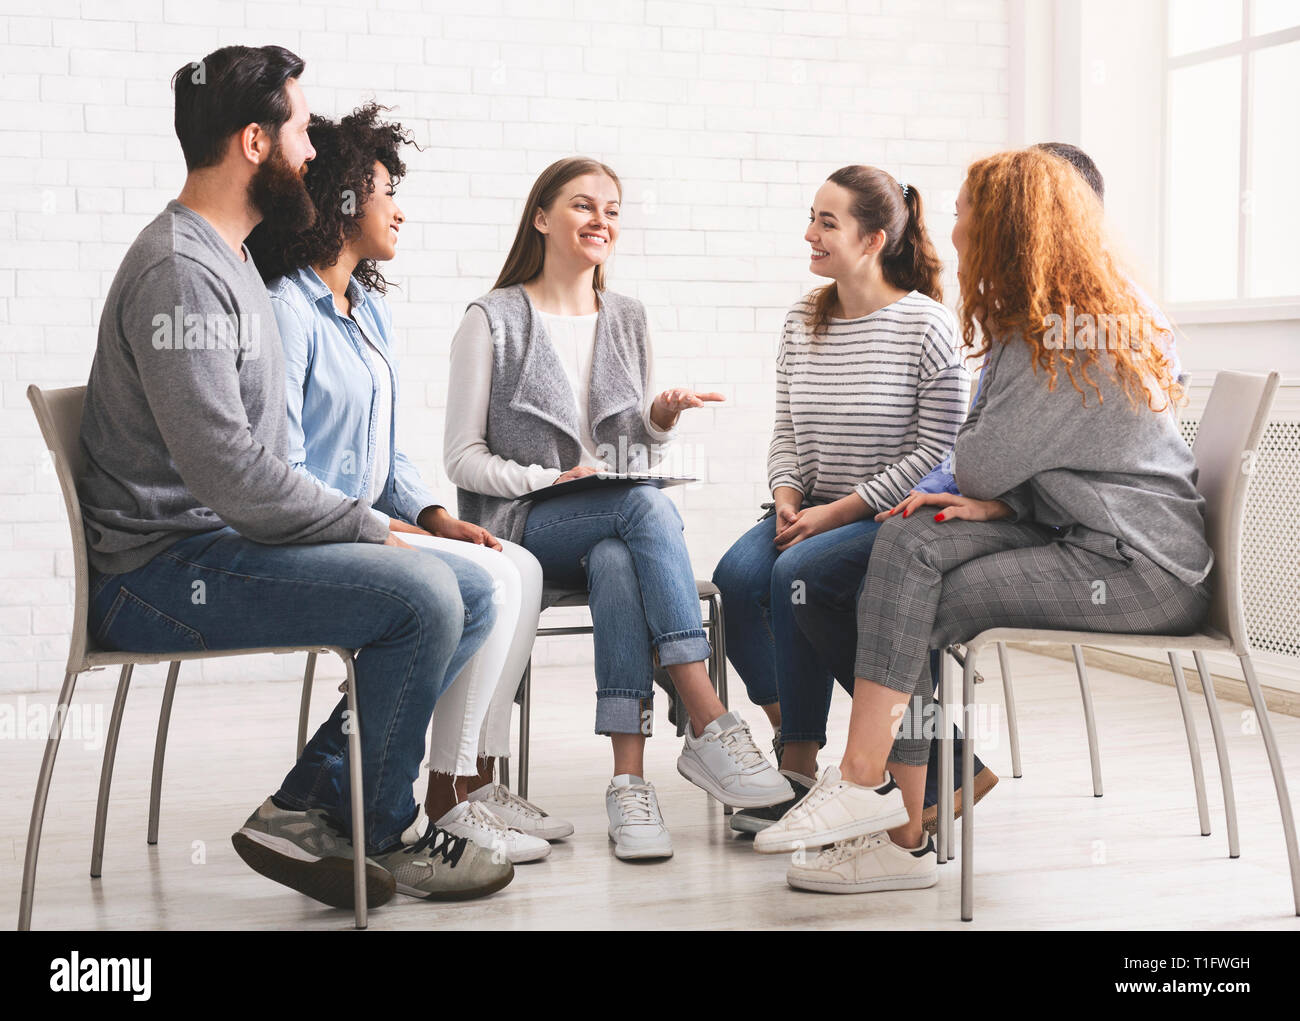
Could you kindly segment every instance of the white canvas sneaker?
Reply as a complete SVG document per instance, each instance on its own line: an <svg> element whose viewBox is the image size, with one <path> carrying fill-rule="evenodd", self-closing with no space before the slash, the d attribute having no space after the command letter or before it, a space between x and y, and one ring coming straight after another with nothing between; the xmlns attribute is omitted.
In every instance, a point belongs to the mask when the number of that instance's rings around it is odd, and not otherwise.
<svg viewBox="0 0 1300 1021"><path fill-rule="evenodd" d="M792 864L787 873L787 882L794 888L827 893L864 893L891 890L916 889L933 886L937 881L937 855L933 840L925 833L920 847L912 849L900 848L883 831L835 843L799 864Z"/></svg>
<svg viewBox="0 0 1300 1021"><path fill-rule="evenodd" d="M653 786L640 777L628 774L621 774L612 778L606 793L607 812L609 819L608 836L615 845L615 855L621 859L666 858L673 855L670 835L663 821Z"/></svg>
<svg viewBox="0 0 1300 1021"><path fill-rule="evenodd" d="M574 828L572 823L548 814L538 806L515 794L501 784L488 784L468 794L469 802L481 802L510 827L529 835L549 841L558 840L573 834Z"/></svg>
<svg viewBox="0 0 1300 1021"><path fill-rule="evenodd" d="M464 837L481 847L498 852L513 864L535 861L548 856L552 848L548 842L510 827L480 801L467 801L460 802L434 824L456 836Z"/></svg>
<svg viewBox="0 0 1300 1021"><path fill-rule="evenodd" d="M755 836L754 849L760 853L780 853L820 847L844 840L903 825L908 819L901 792L887 770L883 784L875 788L860 786L842 779L838 767L829 767L804 798L778 821Z"/></svg>
<svg viewBox="0 0 1300 1021"><path fill-rule="evenodd" d="M688 721L683 749L677 763L678 773L726 805L741 808L762 808L790 800L795 795L792 786L759 751L746 724L735 712L728 712L709 724L698 738L692 736L692 727Z"/></svg>

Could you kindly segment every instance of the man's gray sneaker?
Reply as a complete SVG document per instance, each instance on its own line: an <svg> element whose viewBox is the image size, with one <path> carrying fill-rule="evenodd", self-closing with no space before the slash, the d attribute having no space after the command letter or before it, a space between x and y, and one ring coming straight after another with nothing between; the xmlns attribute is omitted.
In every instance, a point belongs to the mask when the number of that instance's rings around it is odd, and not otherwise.
<svg viewBox="0 0 1300 1021"><path fill-rule="evenodd" d="M457 837L428 821L424 833L420 834L415 823L402 834L400 848L375 856L377 861L392 874L399 892L416 897L434 900L463 900L485 896L504 888L514 877L514 867L504 853L477 845L463 837Z"/></svg>
<svg viewBox="0 0 1300 1021"><path fill-rule="evenodd" d="M295 811L279 809L269 797L248 819L242 828L232 835L232 844L242 860L256 872L330 906L344 908L354 908L353 844L328 822L322 810ZM393 897L396 888L393 875L373 859L367 858L365 863L367 907L378 907Z"/></svg>

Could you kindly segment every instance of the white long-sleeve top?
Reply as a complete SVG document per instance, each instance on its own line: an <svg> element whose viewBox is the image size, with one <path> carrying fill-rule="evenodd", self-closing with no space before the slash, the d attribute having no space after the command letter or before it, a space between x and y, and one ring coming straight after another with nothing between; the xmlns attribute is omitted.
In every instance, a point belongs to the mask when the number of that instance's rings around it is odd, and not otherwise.
<svg viewBox="0 0 1300 1021"><path fill-rule="evenodd" d="M493 453L485 440L493 370L493 343L487 315L480 306L471 306L455 335L451 346L444 458L448 478L459 488L495 497L514 498L551 484L574 464L556 468L535 464L526 466ZM601 467L589 419L589 378L596 333L597 313L580 316L554 315L540 311L547 336L565 369L577 408L582 448L580 465ZM649 369L642 415L649 434L656 443L667 444L676 430L661 431L652 421L649 413L655 397L653 351L647 335L646 353Z"/></svg>

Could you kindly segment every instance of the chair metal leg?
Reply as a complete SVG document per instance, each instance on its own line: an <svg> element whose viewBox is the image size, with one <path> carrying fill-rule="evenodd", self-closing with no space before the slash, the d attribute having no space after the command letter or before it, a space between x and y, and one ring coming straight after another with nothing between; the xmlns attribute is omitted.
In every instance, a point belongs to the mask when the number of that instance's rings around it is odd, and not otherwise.
<svg viewBox="0 0 1300 1021"><path fill-rule="evenodd" d="M70 672L65 675L59 698L58 709L50 730L37 779L25 850L23 875L21 883L19 914L17 927L18 931L30 931L39 847L50 783L65 720L73 696L77 674Z"/></svg>
<svg viewBox="0 0 1300 1021"><path fill-rule="evenodd" d="M952 812L944 812L950 797L942 792L951 790L954 778L952 757L953 753L952 722L950 711L951 690L950 685L951 667L950 658L945 651L940 657L939 714L940 740L936 836L937 840L937 860L939 864L944 864L951 859L951 830Z"/></svg>
<svg viewBox="0 0 1300 1021"><path fill-rule="evenodd" d="M317 653L311 651L307 656L300 704L300 708L295 759L300 758L306 743L311 696L317 657Z"/></svg>
<svg viewBox="0 0 1300 1021"><path fill-rule="evenodd" d="M92 846L91 877L96 879L101 875L107 811L119 732L133 669L133 664L126 664L122 668L111 715L101 771Z"/></svg>
<svg viewBox="0 0 1300 1021"><path fill-rule="evenodd" d="M965 922L973 919L973 856L975 793L974 774L975 714L974 672L975 655L968 647L963 672L963 702L964 718L963 763L963 798L961 856L961 917Z"/></svg>
<svg viewBox="0 0 1300 1021"><path fill-rule="evenodd" d="M1004 643L998 641L997 649L1003 684L1005 705L1012 762L1012 775L1016 778L1022 777L1018 724L1007 651Z"/></svg>
<svg viewBox="0 0 1300 1021"><path fill-rule="evenodd" d="M365 815L362 762L362 751L353 656L343 656L346 673L345 689L348 706L348 730L352 823L352 841L354 852L354 905L355 925L356 929L366 929L368 922L368 910L366 890Z"/></svg>
<svg viewBox="0 0 1300 1021"><path fill-rule="evenodd" d="M529 786L530 717L531 711L531 658L530 658L522 679L523 692L520 710L520 730L518 776L518 793L521 798L527 798Z"/></svg>
<svg viewBox="0 0 1300 1021"><path fill-rule="evenodd" d="M151 782L149 815L147 833L147 845L157 845L160 813L161 784L163 774L165 750L173 702L181 661L174 661L170 664L163 695L156 740Z"/></svg>
<svg viewBox="0 0 1300 1021"><path fill-rule="evenodd" d="M1103 797L1099 751L1096 730L1094 708L1082 648L1076 644L1071 647L1080 689L1089 749L1094 797Z"/></svg>
<svg viewBox="0 0 1300 1021"><path fill-rule="evenodd" d="M1209 713L1212 732L1215 742L1223 793L1228 838L1229 858L1236 858L1240 855L1235 797L1227 744L1223 729L1212 677L1201 652L1194 650L1194 657Z"/></svg>
<svg viewBox="0 0 1300 1021"><path fill-rule="evenodd" d="M1287 784L1266 705L1249 655L1241 655L1240 660L1268 757L1278 799L1288 857L1295 912L1300 916L1300 852L1297 848L1297 837Z"/></svg>
<svg viewBox="0 0 1300 1021"><path fill-rule="evenodd" d="M711 650L708 666L709 675L716 694L726 710L727 706L725 672L726 668L725 651L725 638L723 633L721 595L710 595L704 598L709 607L709 621L707 626L711 637ZM733 815L735 810L733 806L723 804L723 816Z"/></svg>
<svg viewBox="0 0 1300 1021"><path fill-rule="evenodd" d="M1183 669L1177 653L1171 650L1167 654L1173 674L1180 706L1184 721L1193 775L1197 804L1201 835L1210 836L1211 828L1198 736L1187 690Z"/></svg>

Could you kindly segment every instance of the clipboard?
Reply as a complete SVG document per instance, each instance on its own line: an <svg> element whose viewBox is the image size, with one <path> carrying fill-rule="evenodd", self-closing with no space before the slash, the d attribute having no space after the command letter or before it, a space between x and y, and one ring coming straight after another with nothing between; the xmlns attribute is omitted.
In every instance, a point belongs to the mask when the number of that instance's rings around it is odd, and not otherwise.
<svg viewBox="0 0 1300 1021"><path fill-rule="evenodd" d="M651 485L661 489L702 481L698 478L679 476L661 476L633 473L599 473L540 488L517 498L522 502L534 503L553 498L596 489L613 484L632 484Z"/></svg>

